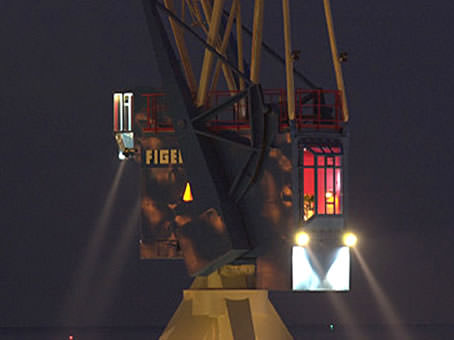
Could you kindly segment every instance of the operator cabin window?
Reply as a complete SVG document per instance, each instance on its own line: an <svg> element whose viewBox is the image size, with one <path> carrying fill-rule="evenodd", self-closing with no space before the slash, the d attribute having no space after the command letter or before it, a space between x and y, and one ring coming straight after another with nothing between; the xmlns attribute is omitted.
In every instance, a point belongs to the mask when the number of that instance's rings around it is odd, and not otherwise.
<svg viewBox="0 0 454 340"><path fill-rule="evenodd" d="M343 213L342 190L342 159L343 155L341 145L323 145L303 144L299 151L299 161L300 175L302 188L300 188L301 209L301 213L303 221L307 221L316 215L340 215Z"/></svg>

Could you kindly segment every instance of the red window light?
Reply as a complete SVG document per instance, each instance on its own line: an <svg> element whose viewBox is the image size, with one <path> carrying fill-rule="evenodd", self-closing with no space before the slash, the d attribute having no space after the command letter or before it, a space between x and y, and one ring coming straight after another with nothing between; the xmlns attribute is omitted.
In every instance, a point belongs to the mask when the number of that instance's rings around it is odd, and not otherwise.
<svg viewBox="0 0 454 340"><path fill-rule="evenodd" d="M303 221L307 221L315 215L338 215L342 214L342 150L340 146L320 145L306 145L300 152L300 169L302 166L302 181L303 187L300 191L302 194L302 215Z"/></svg>

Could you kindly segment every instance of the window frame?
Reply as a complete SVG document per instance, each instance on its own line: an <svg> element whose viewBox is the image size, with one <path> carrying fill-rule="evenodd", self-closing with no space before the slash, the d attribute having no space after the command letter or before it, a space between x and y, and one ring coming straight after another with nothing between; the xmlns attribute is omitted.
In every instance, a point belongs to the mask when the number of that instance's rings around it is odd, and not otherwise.
<svg viewBox="0 0 454 340"><path fill-rule="evenodd" d="M342 144L338 142L309 142L305 141L298 144L298 176L300 185L299 190L299 220L305 223L309 223L315 216L344 216L344 178L345 174L344 167L344 150ZM305 194L305 169L313 169L314 179L313 177L314 197L314 201L313 214L305 220L305 215L304 206L305 202L304 198ZM334 199L332 203L327 202L326 198L328 175L328 169L332 169L332 184ZM322 170L324 197L322 200L324 205L324 209L319 209L320 191L319 180L321 176L319 171ZM305 152L312 152L313 161L309 165L305 164L304 159ZM339 191L336 190L336 181L337 173L339 173ZM333 204L332 213L327 213L330 204ZM323 160L323 165L320 165L320 156ZM338 205L335 203L338 198Z"/></svg>

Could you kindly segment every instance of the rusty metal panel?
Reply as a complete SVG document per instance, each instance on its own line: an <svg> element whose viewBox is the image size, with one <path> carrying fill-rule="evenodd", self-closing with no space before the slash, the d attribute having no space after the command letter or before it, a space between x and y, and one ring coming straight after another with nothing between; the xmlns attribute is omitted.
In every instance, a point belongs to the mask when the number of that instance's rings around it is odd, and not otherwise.
<svg viewBox="0 0 454 340"><path fill-rule="evenodd" d="M214 206L207 205L203 210L198 205L205 194L204 202L208 201L205 193L195 190L191 185L193 200L188 202L183 200L183 195L187 185L190 181L184 168L184 160L180 145L176 136L172 133L173 127L167 116L162 116L158 120L150 121L150 107L155 107L166 104L162 99L153 98L139 91L135 97L135 145L138 151L135 159L141 164L142 210L141 247L141 259L183 258L190 274L198 274L202 269L206 272L213 271L212 266L220 261L227 263L237 258L239 254L232 244L232 234L226 229L225 218Z"/></svg>

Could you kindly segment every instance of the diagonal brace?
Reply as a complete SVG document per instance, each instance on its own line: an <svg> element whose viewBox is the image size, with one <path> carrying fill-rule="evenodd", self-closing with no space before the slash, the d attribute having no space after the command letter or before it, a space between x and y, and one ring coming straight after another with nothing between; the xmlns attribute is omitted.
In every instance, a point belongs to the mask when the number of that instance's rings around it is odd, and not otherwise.
<svg viewBox="0 0 454 340"><path fill-rule="evenodd" d="M173 19L180 25L183 27L196 38L208 49L215 54L237 74L247 82L249 85L251 82L247 76L242 72L233 64L225 57L217 51L214 47L209 44L197 33L188 25L185 23L177 16L166 8L165 6L158 2L157 5L160 9Z"/></svg>
<svg viewBox="0 0 454 340"><path fill-rule="evenodd" d="M195 123L198 121L206 119L215 114L221 111L225 108L230 106L235 103L239 101L243 98L247 96L249 88L244 91L243 91L236 95L231 97L223 103L192 118L190 122Z"/></svg>

